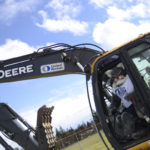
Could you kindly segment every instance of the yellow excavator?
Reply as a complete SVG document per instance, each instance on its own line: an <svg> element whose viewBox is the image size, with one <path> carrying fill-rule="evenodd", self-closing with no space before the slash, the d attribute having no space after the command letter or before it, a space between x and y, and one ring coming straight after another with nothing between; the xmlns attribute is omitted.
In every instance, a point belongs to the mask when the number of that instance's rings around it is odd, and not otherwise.
<svg viewBox="0 0 150 150"><path fill-rule="evenodd" d="M114 49L107 51L96 45L88 43L79 44L74 46L62 43L60 43L40 48L35 52L27 55L0 61L0 83L13 82L44 77L71 74L83 74L86 78L88 90L88 81L91 80L92 82L93 95L97 114L102 128L109 142L115 150L146 150L150 149L150 33L146 33L131 41ZM51 119L51 114L54 107L48 108L44 106L39 109L37 117L37 127L34 129L8 105L4 103L0 103L0 131L11 140L16 142L26 150L45 150L49 149L51 150L55 149L55 140L52 132ZM12 150L13 148L0 136L0 143L5 149ZM97 130L108 150L110 149L99 131ZM88 93L89 104L92 112L89 93Z"/></svg>

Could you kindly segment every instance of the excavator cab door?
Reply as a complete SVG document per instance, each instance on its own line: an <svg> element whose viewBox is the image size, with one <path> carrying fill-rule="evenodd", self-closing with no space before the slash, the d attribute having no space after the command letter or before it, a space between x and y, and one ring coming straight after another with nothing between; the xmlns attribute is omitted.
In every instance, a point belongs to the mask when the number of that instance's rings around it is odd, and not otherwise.
<svg viewBox="0 0 150 150"><path fill-rule="evenodd" d="M130 150L139 148L142 150L150 148L150 101L150 43L145 40L138 40L140 41L133 42L120 48L97 60L94 66L94 71L92 75L92 83L93 87L94 99L98 116L105 134L108 139L113 147L117 150L123 150L128 149Z"/></svg>

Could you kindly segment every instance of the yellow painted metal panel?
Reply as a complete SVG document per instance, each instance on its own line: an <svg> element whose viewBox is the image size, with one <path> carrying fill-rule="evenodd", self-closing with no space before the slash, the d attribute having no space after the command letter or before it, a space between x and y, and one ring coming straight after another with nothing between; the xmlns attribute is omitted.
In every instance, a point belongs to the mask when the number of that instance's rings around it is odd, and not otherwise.
<svg viewBox="0 0 150 150"><path fill-rule="evenodd" d="M150 148L150 140L147 141L142 143L141 143L133 147L128 149L129 150L149 150Z"/></svg>

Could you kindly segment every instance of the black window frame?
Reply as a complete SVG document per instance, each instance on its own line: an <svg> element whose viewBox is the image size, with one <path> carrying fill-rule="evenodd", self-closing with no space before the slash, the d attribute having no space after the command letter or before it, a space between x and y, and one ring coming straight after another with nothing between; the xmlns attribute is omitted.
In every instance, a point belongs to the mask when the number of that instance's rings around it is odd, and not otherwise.
<svg viewBox="0 0 150 150"><path fill-rule="evenodd" d="M110 128L106 113L104 109L105 107L103 95L99 90L103 88L101 86L100 88L100 83L96 81L99 81L98 73L99 65L102 65L106 59L108 59L113 56L115 55L119 55L120 57L120 59L124 66L130 78L133 83L135 89L135 93L138 93L137 97L141 98L142 100L144 99L143 103L142 104L146 109L147 111L150 107L150 103L148 107L146 99L147 97L147 95L145 95L145 85L144 85L138 70L136 69L135 65L129 55L127 51L130 48L124 47L123 47L101 58L101 59L97 61L94 68L94 72L92 76L93 91L95 91L94 96L94 98L96 106L96 111L98 112L98 116L106 136L112 145L116 150L124 150L129 148L138 143L128 143L127 145L123 145L119 143L118 142L111 128ZM99 72L104 73L100 69ZM142 142L146 140L144 139L140 141ZM150 113L148 112L147 112L149 116ZM140 84L139 82L140 80Z"/></svg>

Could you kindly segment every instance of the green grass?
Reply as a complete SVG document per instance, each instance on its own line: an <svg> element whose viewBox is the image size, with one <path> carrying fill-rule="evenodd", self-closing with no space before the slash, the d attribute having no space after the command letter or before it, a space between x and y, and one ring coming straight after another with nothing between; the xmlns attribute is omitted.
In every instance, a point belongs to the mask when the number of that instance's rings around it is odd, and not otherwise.
<svg viewBox="0 0 150 150"><path fill-rule="evenodd" d="M91 136L72 145L64 149L65 150L106 150L106 148L102 141L101 140L98 134L95 134ZM106 138L105 139L110 149L113 150L113 149L110 145Z"/></svg>

